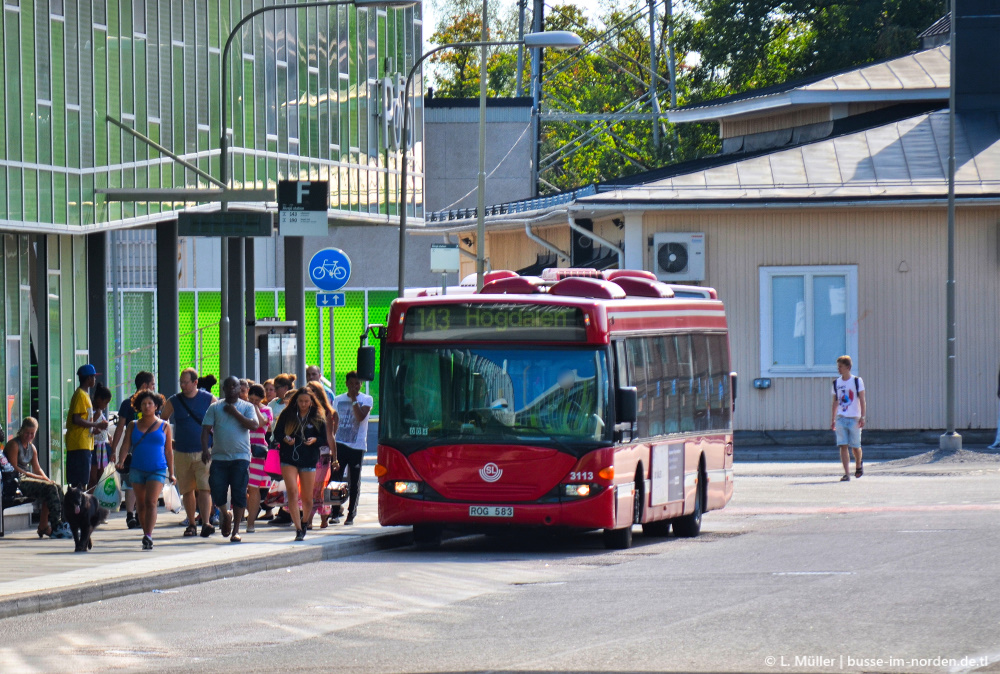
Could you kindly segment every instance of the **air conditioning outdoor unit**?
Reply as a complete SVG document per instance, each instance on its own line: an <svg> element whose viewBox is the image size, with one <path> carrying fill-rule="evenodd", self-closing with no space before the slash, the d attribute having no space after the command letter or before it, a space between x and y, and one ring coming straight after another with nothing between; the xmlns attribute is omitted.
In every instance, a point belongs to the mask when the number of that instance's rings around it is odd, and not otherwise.
<svg viewBox="0 0 1000 674"><path fill-rule="evenodd" d="M692 281L705 281L705 233L667 232L654 234L653 238L654 252L654 271L659 281L669 282Z"/></svg>

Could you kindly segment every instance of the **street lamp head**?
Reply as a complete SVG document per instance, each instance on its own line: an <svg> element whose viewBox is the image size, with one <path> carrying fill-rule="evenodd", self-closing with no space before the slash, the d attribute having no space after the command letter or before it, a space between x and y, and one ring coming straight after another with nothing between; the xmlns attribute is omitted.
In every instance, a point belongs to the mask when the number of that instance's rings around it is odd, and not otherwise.
<svg viewBox="0 0 1000 674"><path fill-rule="evenodd" d="M540 48L573 49L583 45L583 40L576 34L569 31L542 31L544 32L531 33L524 35L523 40L525 46L529 48Z"/></svg>
<svg viewBox="0 0 1000 674"><path fill-rule="evenodd" d="M353 4L359 7L371 7L384 8L403 9L415 6L419 2L416 0L353 0Z"/></svg>

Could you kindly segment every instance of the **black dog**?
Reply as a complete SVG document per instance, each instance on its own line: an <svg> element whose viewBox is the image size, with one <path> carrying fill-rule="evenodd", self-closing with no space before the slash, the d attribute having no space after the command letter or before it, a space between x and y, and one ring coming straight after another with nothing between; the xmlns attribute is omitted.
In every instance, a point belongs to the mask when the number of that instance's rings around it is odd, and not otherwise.
<svg viewBox="0 0 1000 674"><path fill-rule="evenodd" d="M91 495L74 487L70 487L67 491L64 498L64 517L72 531L75 543L75 552L84 552L93 548L91 537L94 530L98 525L106 522L109 511L99 506L97 500Z"/></svg>

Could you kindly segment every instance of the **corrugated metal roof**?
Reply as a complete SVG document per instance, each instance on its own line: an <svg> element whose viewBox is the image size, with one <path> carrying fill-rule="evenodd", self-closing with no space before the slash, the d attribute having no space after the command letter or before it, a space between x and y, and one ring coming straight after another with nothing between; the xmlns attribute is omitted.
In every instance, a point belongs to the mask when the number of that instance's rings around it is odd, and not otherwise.
<svg viewBox="0 0 1000 674"><path fill-rule="evenodd" d="M877 101L947 100L950 80L950 45L941 46L815 80L808 80L797 86L765 91L756 96L729 97L715 102L668 111L668 118L675 123L717 120L802 105L809 105Z"/></svg>
<svg viewBox="0 0 1000 674"><path fill-rule="evenodd" d="M724 165L630 187L619 188L576 200L580 204L639 202L856 199L910 198L915 197L937 198L947 195L948 113L944 110L920 115L862 131ZM958 115L956 122L956 193L962 196L1000 196L1000 120L995 113Z"/></svg>
<svg viewBox="0 0 1000 674"><path fill-rule="evenodd" d="M951 14L949 12L917 36L920 39L937 36L950 34L951 20Z"/></svg>

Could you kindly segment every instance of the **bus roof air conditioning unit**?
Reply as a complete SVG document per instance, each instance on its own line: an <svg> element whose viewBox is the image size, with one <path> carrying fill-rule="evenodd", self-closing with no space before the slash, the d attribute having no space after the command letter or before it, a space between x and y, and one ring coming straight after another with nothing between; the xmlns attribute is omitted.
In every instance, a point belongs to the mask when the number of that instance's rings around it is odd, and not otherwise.
<svg viewBox="0 0 1000 674"><path fill-rule="evenodd" d="M705 233L667 232L653 234L655 274L658 280L668 282L691 281L705 281Z"/></svg>

